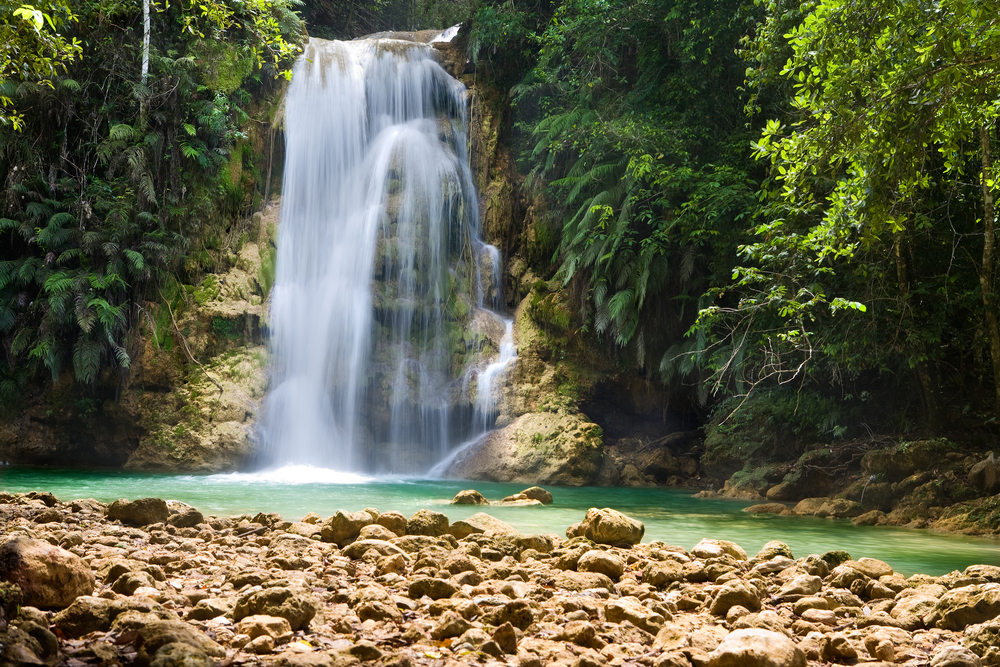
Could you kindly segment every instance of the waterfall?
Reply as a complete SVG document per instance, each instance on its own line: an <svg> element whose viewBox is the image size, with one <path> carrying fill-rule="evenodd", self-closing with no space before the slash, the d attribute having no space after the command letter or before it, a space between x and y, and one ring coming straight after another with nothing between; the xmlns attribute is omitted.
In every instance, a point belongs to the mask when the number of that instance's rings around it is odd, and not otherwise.
<svg viewBox="0 0 1000 667"><path fill-rule="evenodd" d="M299 464L353 472L422 473L453 451L457 445L490 429L497 413L495 394L498 372L487 358L498 352L505 369L515 354L510 325L493 312L502 306L499 251L478 238L478 208L467 155L465 87L439 67L428 44L381 38L341 42L312 39L295 66L285 103L286 154L276 276L270 314L273 372L265 407L258 462L263 467ZM470 325L475 320L506 326L506 333L494 342ZM469 398L470 377L476 377L476 397Z"/></svg>

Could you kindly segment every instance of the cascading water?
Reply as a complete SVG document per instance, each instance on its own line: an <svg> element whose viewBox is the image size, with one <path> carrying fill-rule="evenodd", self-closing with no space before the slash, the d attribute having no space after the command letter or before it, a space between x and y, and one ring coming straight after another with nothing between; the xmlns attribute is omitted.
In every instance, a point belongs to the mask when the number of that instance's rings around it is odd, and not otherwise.
<svg viewBox="0 0 1000 667"><path fill-rule="evenodd" d="M478 212L466 148L465 88L437 65L429 45L392 39L334 42L312 39L296 65L285 103L286 157L276 279L272 294L271 323L274 372L266 404L259 465L303 464L354 472L421 473L443 458L457 445L489 430L496 418L496 378L515 355L510 327L490 311L500 305L499 252L478 238ZM506 334L495 344L502 360L489 366L481 353L486 337L475 333L473 320L506 327ZM475 399L463 390L462 374L479 377Z"/></svg>

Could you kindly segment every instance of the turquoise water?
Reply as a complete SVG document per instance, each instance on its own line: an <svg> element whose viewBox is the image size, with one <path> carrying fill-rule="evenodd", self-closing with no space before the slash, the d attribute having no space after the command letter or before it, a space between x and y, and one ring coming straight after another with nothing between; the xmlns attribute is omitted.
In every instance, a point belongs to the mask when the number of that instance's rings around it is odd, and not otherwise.
<svg viewBox="0 0 1000 667"><path fill-rule="evenodd" d="M523 489L525 485L447 480L369 479L304 466L265 473L196 476L6 467L0 469L0 489L11 492L50 491L61 500L91 497L105 502L120 498L159 497L187 502L209 516L278 511L287 520L298 520L311 511L325 517L340 509L355 511L371 506L383 511L396 510L408 516L422 507L444 512L453 521L484 510L523 532L565 533L567 526L581 520L589 507L612 507L646 523L645 541L657 539L689 549L703 537L736 541L752 556L767 541L776 539L788 543L797 557L834 549L846 549L855 559L864 556L882 559L906 576L917 572L938 575L976 563L1000 565L1000 550L996 541L897 528L854 526L850 521L767 515L749 515L739 511L751 503L744 501L692 498L690 490L658 488L549 487L555 503L541 507L483 507L450 505L450 500L460 489L475 488L494 501Z"/></svg>

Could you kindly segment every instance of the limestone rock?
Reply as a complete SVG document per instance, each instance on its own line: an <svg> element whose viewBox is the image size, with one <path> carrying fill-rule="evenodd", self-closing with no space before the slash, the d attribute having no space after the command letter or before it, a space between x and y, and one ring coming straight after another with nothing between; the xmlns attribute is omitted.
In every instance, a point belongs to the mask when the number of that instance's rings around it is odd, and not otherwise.
<svg viewBox="0 0 1000 667"><path fill-rule="evenodd" d="M694 556L704 559L716 558L726 554L740 561L747 561L747 555L744 549L732 541L708 539L701 539L693 548L691 552Z"/></svg>
<svg viewBox="0 0 1000 667"><path fill-rule="evenodd" d="M931 659L930 667L981 667L982 663L978 656L964 646L957 644L947 644L936 649Z"/></svg>
<svg viewBox="0 0 1000 667"><path fill-rule="evenodd" d="M537 486L533 486L520 492L520 494L530 499L539 501L543 504L552 504L553 500L552 494L543 488Z"/></svg>
<svg viewBox="0 0 1000 667"><path fill-rule="evenodd" d="M308 593L286 587L273 587L257 591L252 589L239 598L233 611L233 619L238 621L253 615L262 615L282 617L288 621L293 631L306 629L316 613L318 606L316 600Z"/></svg>
<svg viewBox="0 0 1000 667"><path fill-rule="evenodd" d="M385 527L396 535L401 537L406 534L406 517L397 511L388 511L380 514L375 521L377 524Z"/></svg>
<svg viewBox="0 0 1000 667"><path fill-rule="evenodd" d="M488 505L489 501L478 491L469 489L461 491L455 495L452 501L452 504L478 505Z"/></svg>
<svg viewBox="0 0 1000 667"><path fill-rule="evenodd" d="M985 586L975 585L962 587L948 591L939 600L932 611L923 619L926 626L960 631L968 626L989 621L1000 616L1000 587L991 584Z"/></svg>
<svg viewBox="0 0 1000 667"><path fill-rule="evenodd" d="M342 546L357 538L362 528L375 522L373 518L368 512L347 512L339 510L322 523L320 531L323 541L332 543Z"/></svg>
<svg viewBox="0 0 1000 667"><path fill-rule="evenodd" d="M178 528L184 528L196 526L204 521L204 516L196 509L192 507L188 507L174 514L172 514L167 518L167 523Z"/></svg>
<svg viewBox="0 0 1000 667"><path fill-rule="evenodd" d="M366 526L361 529L357 537L360 540L367 540L372 539L388 541L398 536L389 529L379 524L375 523Z"/></svg>
<svg viewBox="0 0 1000 667"><path fill-rule="evenodd" d="M628 597L623 597L609 603L605 608L605 615L608 622L619 623L626 620L638 627L654 635L662 628L666 620L662 615L649 609L641 604L636 598Z"/></svg>
<svg viewBox="0 0 1000 667"><path fill-rule="evenodd" d="M447 532L458 539L463 539L472 534L481 533L493 533L511 535L517 535L518 531L508 524L488 514L480 512L465 519L456 521L448 527Z"/></svg>
<svg viewBox="0 0 1000 667"><path fill-rule="evenodd" d="M520 416L506 427L492 431L484 437L480 443L458 456L447 472L450 477L503 482L515 482L580 486L590 483L597 474L603 447L602 430L582 414L573 412L532 412Z"/></svg>
<svg viewBox="0 0 1000 667"><path fill-rule="evenodd" d="M397 545L387 541L374 539L357 540L342 550L343 555L352 559L360 559L368 550L372 549L384 556L388 556L398 554L406 558L406 552Z"/></svg>
<svg viewBox="0 0 1000 667"><path fill-rule="evenodd" d="M771 631L758 629L745 629L732 632L708 656L707 667L806 667L807 662L805 654L794 642L783 634Z"/></svg>
<svg viewBox="0 0 1000 667"><path fill-rule="evenodd" d="M1000 464L995 460L993 452L990 452L989 456L984 460L977 463L971 468L968 474L969 480L979 489L989 495L995 495L1000 493Z"/></svg>
<svg viewBox="0 0 1000 667"><path fill-rule="evenodd" d="M21 590L23 604L46 609L59 609L67 607L79 596L88 596L94 591L95 577L89 566L78 556L50 543L26 537L17 537L0 546L0 579L17 584Z"/></svg>
<svg viewBox="0 0 1000 667"><path fill-rule="evenodd" d="M772 503L766 503L753 505L745 508L741 511L752 514L780 514L788 509L787 506L779 502Z"/></svg>
<svg viewBox="0 0 1000 667"><path fill-rule="evenodd" d="M53 616L53 625L59 628L61 632L70 637L79 637L95 631L108 631L115 616L120 611L112 601L107 599L88 595L83 595L78 597L67 607Z"/></svg>
<svg viewBox="0 0 1000 667"><path fill-rule="evenodd" d="M225 657L225 650L218 644L192 626L181 621L166 620L153 622L139 629L135 645L138 653L137 660L139 664L150 664L161 648L178 643L187 645L196 649L201 653L208 656L218 658Z"/></svg>
<svg viewBox="0 0 1000 667"><path fill-rule="evenodd" d="M602 509L592 508L587 511L582 527L583 534L592 541L603 544L614 544L625 543L634 545L640 542L644 534L645 528L642 522L631 518L613 509L607 508Z"/></svg>
<svg viewBox="0 0 1000 667"><path fill-rule="evenodd" d="M599 573L583 572L563 571L556 574L554 578L554 582L557 587L564 588L571 591L581 591L596 588L602 588L612 592L614 591L614 584L610 578L603 574Z"/></svg>
<svg viewBox="0 0 1000 667"><path fill-rule="evenodd" d="M586 552L580 559L577 564L577 570L580 572L597 572L603 574L616 581L620 578L623 573L625 568L625 561L615 554L596 549Z"/></svg>
<svg viewBox="0 0 1000 667"><path fill-rule="evenodd" d="M144 526L156 523L166 522L170 515L166 502L158 498L142 498L131 502L125 499L116 500L108 507L107 516L110 521L118 520L125 524L135 526Z"/></svg>
<svg viewBox="0 0 1000 667"><path fill-rule="evenodd" d="M724 583L717 591L708 611L717 616L725 616L730 608L739 605L752 611L759 610L761 606L758 592L751 586L742 580L736 579Z"/></svg>
<svg viewBox="0 0 1000 667"><path fill-rule="evenodd" d="M406 535L423 535L435 537L443 535L448 532L449 526L449 521L447 516L442 513L426 509L421 509L408 519L406 525Z"/></svg>

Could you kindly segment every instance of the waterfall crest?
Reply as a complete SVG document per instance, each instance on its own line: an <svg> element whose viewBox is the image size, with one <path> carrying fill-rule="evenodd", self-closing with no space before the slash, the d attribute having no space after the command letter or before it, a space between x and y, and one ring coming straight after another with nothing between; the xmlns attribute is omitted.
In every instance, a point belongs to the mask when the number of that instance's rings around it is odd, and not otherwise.
<svg viewBox="0 0 1000 667"><path fill-rule="evenodd" d="M382 38L340 42L312 39L295 66L285 105L286 155L276 277L271 306L272 381L266 403L258 464L264 466L303 464L354 472L422 474L459 444L484 433L495 423L497 378L515 354L509 327L494 311L501 306L499 252L478 238L478 208L467 155L465 87L437 64L427 44ZM500 353L502 368L488 362Z"/></svg>

